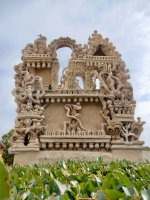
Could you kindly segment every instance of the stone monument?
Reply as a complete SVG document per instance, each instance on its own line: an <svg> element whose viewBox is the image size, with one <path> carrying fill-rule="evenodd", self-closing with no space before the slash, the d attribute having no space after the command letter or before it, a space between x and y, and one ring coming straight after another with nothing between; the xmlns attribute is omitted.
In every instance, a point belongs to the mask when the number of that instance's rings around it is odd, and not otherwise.
<svg viewBox="0 0 150 200"><path fill-rule="evenodd" d="M13 67L16 73L14 77L15 81L15 88L12 92L15 98L17 105L17 116L15 120L15 128L14 133L10 140L11 147L8 152L15 155L14 163L20 163L24 164L33 163L53 163L58 160L69 159L67 158L93 160L100 156L104 156L104 160L121 159L127 159L139 162L143 161L142 153L144 141L138 141L143 129L143 123L139 117L136 122L134 118L136 103L133 97L133 90L132 86L128 80L130 77L129 72L121 58L121 54L116 51L116 47L110 42L108 38L103 39L102 35L95 31L88 39L88 44L76 44L75 40L68 37L63 37L53 40L47 47L47 37L40 35L33 43L29 43L22 51L22 63ZM71 57L66 68L63 69L59 84L58 81L59 65L56 50L64 47L69 47L72 51ZM80 87L78 76L83 80L83 88ZM97 82L99 85L97 90Z"/></svg>

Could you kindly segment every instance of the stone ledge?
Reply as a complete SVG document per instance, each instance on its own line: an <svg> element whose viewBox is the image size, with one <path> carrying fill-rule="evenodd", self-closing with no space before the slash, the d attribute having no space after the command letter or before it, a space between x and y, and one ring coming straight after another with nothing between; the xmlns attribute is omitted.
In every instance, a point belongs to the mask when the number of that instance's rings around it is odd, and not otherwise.
<svg viewBox="0 0 150 200"><path fill-rule="evenodd" d="M8 150L9 154L15 154L16 155L21 153L22 152L32 152L30 153L34 152L38 152L39 150L39 146L21 146L23 147L19 146L21 147L10 147Z"/></svg>
<svg viewBox="0 0 150 200"><path fill-rule="evenodd" d="M89 160L93 161L97 159L98 157L102 156L104 160L108 162L112 160L112 153L108 152L96 152L82 151L51 151L40 151L39 154L39 164L46 163L55 163L56 161L60 161L69 159L78 160Z"/></svg>
<svg viewBox="0 0 150 200"><path fill-rule="evenodd" d="M150 161L150 152L140 150L132 149L125 150L117 149L112 150L112 152L99 152L79 151L55 151L57 150L52 151L48 150L40 151L32 151L28 149L28 151L26 148L26 151L17 151L15 155L14 162L14 164L23 164L21 165L30 164L35 164L33 163L41 164L48 163L53 164L58 161L61 161L69 159L76 160L86 160L95 161L98 157L102 156L105 162L110 162L113 160L121 160L126 159L131 161L132 162L144 162L145 160L146 159Z"/></svg>

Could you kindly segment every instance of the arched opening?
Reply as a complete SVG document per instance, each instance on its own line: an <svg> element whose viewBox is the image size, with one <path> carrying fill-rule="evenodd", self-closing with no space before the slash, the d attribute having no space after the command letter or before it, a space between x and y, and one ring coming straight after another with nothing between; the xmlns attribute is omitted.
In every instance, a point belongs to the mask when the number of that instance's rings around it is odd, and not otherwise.
<svg viewBox="0 0 150 200"><path fill-rule="evenodd" d="M71 49L67 47L62 47L64 48L59 48L56 53L57 53L57 57L59 62L60 67L58 77L59 75L58 82L58 86L60 83L60 77L61 79L63 69L67 67L69 62L69 60L71 57L72 51Z"/></svg>
<svg viewBox="0 0 150 200"><path fill-rule="evenodd" d="M96 89L100 89L100 82L97 78L96 81Z"/></svg>
<svg viewBox="0 0 150 200"><path fill-rule="evenodd" d="M94 56L106 56L101 48L101 46L99 46L97 50L93 55Z"/></svg>
<svg viewBox="0 0 150 200"><path fill-rule="evenodd" d="M84 89L84 86L82 78L78 76L76 76L78 87L79 85L79 89Z"/></svg>

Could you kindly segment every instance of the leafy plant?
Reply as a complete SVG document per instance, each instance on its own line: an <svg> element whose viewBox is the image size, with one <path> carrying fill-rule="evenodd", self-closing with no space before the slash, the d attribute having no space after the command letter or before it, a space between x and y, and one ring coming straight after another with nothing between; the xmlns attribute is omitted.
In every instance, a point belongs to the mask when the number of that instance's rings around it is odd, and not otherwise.
<svg viewBox="0 0 150 200"><path fill-rule="evenodd" d="M142 199L146 200L150 199L150 164L147 162L139 164L124 160L115 162L116 161L108 162L109 163L104 162L102 158L100 158L96 161L75 161L69 160L57 163L52 165L50 164L37 165L37 164L25 166L11 166L7 169L9 169L10 176L11 194L10 199L20 200L24 199L26 200L33 199L37 200L40 199L55 200L59 199L64 200L84 199L88 198L102 200L133 200Z"/></svg>

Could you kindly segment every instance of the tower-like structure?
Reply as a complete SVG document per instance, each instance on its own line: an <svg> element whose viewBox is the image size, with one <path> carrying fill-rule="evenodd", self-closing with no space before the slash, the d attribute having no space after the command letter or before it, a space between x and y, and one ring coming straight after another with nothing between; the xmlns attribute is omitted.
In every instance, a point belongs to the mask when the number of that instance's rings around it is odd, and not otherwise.
<svg viewBox="0 0 150 200"><path fill-rule="evenodd" d="M144 142L138 140L143 130L143 123L139 118L135 122L134 115L136 103L133 97L133 90L132 85L127 81L130 77L128 73L129 72L121 58L121 54L116 51L116 47L110 42L108 38L104 38L95 30L91 37L88 38L88 43L83 45L75 43L76 41L68 37L61 37L52 41L47 47L47 37L40 35L34 42L34 44L30 43L22 50L22 62L14 67L15 73L15 88L12 92L15 98L17 105L17 110L18 115L15 121L15 128L14 133L10 141L11 145L9 152L15 155L15 163L29 163L35 162L39 163L48 162L70 158L77 159L95 159L99 156L103 156L105 160L118 159L129 159L135 161L142 161L142 151ZM59 66L56 50L65 47L69 47L72 51L71 58L68 63L67 67L63 69L59 84L58 82ZM78 76L83 80L83 88L80 87ZM99 83L98 89L96 83Z"/></svg>

